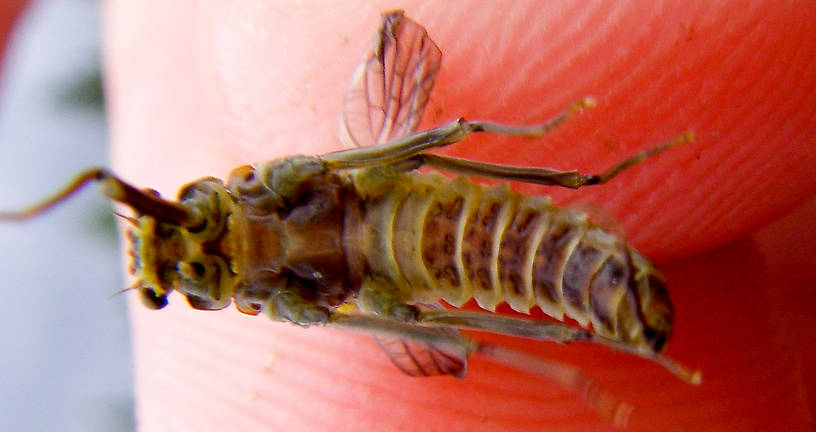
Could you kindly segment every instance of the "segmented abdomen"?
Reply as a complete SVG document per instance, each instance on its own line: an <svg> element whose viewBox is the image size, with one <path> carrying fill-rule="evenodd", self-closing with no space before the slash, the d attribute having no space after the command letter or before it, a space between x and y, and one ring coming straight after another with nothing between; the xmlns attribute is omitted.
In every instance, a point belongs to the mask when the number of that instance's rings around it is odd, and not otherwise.
<svg viewBox="0 0 816 432"><path fill-rule="evenodd" d="M519 195L505 185L483 186L461 177L451 179L438 174L411 173L398 180L382 195L368 202L363 230L369 246L365 252L372 272L387 276L400 287L404 298L417 302L434 302L441 298L454 306L460 306L473 297L482 308L493 311L497 305L505 301L516 311L527 313L537 304L546 314L558 319L568 316L585 327L591 322L597 332L615 338L640 327L635 310L632 255L636 255L617 237L593 225L583 213L556 207L545 197Z"/></svg>

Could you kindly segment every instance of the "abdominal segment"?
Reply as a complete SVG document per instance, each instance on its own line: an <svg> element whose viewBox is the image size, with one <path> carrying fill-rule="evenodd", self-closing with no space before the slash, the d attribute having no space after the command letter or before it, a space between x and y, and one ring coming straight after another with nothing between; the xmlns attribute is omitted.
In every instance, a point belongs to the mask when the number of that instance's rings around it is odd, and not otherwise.
<svg viewBox="0 0 816 432"><path fill-rule="evenodd" d="M410 302L431 303L441 299L458 308L472 298L484 309L492 311L504 301L516 311L527 313L535 306L556 319L563 320L565 316L575 320L583 327L593 326L600 334L617 338L624 327L627 333L639 324L631 299L632 268L627 247L621 239L592 224L583 213L554 206L547 197L527 196L513 192L506 184L487 186L477 184L464 177L450 178L434 173L411 173L398 180L380 196L369 200L364 220L365 244L360 251L366 255L372 272L388 276Z"/></svg>

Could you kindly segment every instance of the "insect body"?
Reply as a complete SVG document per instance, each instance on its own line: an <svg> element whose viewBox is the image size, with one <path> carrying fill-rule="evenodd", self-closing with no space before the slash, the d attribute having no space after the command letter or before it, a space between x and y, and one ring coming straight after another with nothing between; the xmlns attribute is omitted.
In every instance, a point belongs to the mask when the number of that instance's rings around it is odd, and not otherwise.
<svg viewBox="0 0 816 432"><path fill-rule="evenodd" d="M354 148L321 156L295 156L236 169L225 184L216 178L205 178L182 188L177 202L167 201L151 191L141 191L102 169L88 171L54 198L26 211L0 215L4 219L34 217L94 180L100 182L106 195L134 209L129 231L134 285L150 308L163 308L171 291L181 292L195 309L218 310L233 302L241 312L304 325L325 325L378 333L381 345L400 369L412 375L464 374L468 355L474 351L497 355L498 351L464 337L457 329L471 329L564 342L580 340L591 341L655 360L691 383L700 377L660 354L671 332L673 313L663 276L643 257L617 237L592 224L583 213L556 208L547 198L519 195L504 184L489 187L471 182L469 175L574 188L605 183L626 168L692 137L689 133L619 163L600 175L488 164L431 154L427 151L451 144L477 132L530 136L542 135L594 101L581 99L548 123L526 127L460 120L416 134L442 55L421 27L398 12L385 15L382 26L354 76L341 125L341 137ZM488 312L504 301L517 311L527 313L535 306L556 319L573 318L584 328L477 312L427 307L441 300L458 307L472 298ZM416 171L422 166L461 175L455 178ZM355 304L357 313L341 312L341 305ZM394 344L394 337L411 343Z"/></svg>

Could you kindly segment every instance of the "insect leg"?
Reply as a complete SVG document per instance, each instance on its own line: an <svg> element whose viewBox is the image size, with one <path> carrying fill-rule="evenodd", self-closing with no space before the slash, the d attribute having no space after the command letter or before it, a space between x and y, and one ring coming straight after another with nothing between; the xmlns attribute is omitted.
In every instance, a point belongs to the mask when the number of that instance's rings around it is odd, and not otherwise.
<svg viewBox="0 0 816 432"><path fill-rule="evenodd" d="M700 371L693 371L658 352L629 345L619 341L606 338L582 329L572 327L563 323L546 322L479 312L456 310L430 311L422 310L417 319L418 324L426 326L437 326L484 331L512 336L554 341L564 343L576 341L585 341L623 351L656 362L684 381L693 384L700 384L702 379Z"/></svg>
<svg viewBox="0 0 816 432"><path fill-rule="evenodd" d="M382 344L382 337L378 338L381 346L399 368L411 376L450 373L460 377L464 375L467 358L474 351L488 359L544 378L580 395L603 417L618 426L625 424L632 407L608 393L574 367L533 356L503 347L470 340L454 329L465 328L568 342L574 340L588 340L594 337L590 333L558 323L544 323L485 314L432 309L405 304L395 286L376 276L369 276L362 285L358 301L361 307L374 315L367 316L346 316L333 313L329 320L329 325L356 330L370 331L396 339L394 344ZM429 364L422 362L427 358L440 358Z"/></svg>
<svg viewBox="0 0 816 432"><path fill-rule="evenodd" d="M561 323L553 322L546 322L479 312L459 310L422 310L417 319L418 324L429 326L438 326L477 330L506 335L567 343L575 341L594 341L595 336L590 332Z"/></svg>
<svg viewBox="0 0 816 432"><path fill-rule="evenodd" d="M607 182L628 168L677 145L693 141L693 136L692 132L687 132L671 140L632 156L616 164L600 174L585 174L574 170L570 171L561 171L543 168L523 167L484 163L468 160L424 153L414 157L418 165L430 167L440 170L461 175L547 185L561 186L574 189L588 185L599 185Z"/></svg>
<svg viewBox="0 0 816 432"><path fill-rule="evenodd" d="M326 326L356 331L372 333L411 339L437 346L445 346L458 348L467 354L471 353L477 348L477 344L465 337L460 332L441 332L434 328L423 327L396 320L374 315L354 315L332 312L327 321Z"/></svg>
<svg viewBox="0 0 816 432"><path fill-rule="evenodd" d="M618 427L624 427L632 410L632 406L614 397L575 367L535 356L497 345L482 343L469 339L456 331L440 331L446 328L422 327L391 319L369 315L349 315L333 312L326 325L332 327L348 330L372 333L376 335L397 338L396 341L410 341L424 345L426 349L452 357L451 361L461 362L463 369L458 377L463 377L465 365L470 354L475 353L495 363L501 364L541 377L557 384L583 397L595 411ZM427 364L420 373L411 361L400 361L394 357L394 350L383 346L393 361L405 372L413 376L429 375L425 369L435 370ZM411 360L416 360L412 355Z"/></svg>
<svg viewBox="0 0 816 432"><path fill-rule="evenodd" d="M160 198L155 192L140 190L103 169L95 168L86 171L80 174L70 183L52 197L21 211L11 212L0 212L0 220L24 220L36 217L71 197L89 183L98 181L101 185L103 194L111 199L127 205L134 209L138 214L148 214L162 220L185 226L192 226L198 223L200 216L195 210Z"/></svg>
<svg viewBox="0 0 816 432"><path fill-rule="evenodd" d="M584 108L595 106L595 100L591 98L585 98L575 102L551 120L540 124L525 126L514 126L485 121L467 121L460 119L445 125L379 145L342 151L328 154L320 157L328 169L340 169L361 168L400 162L432 149L446 146L461 141L470 134L476 132L483 132L508 135L531 137L543 135L558 126L573 114Z"/></svg>
<svg viewBox="0 0 816 432"><path fill-rule="evenodd" d="M391 283L378 276L369 276L362 282L358 298L358 304L362 310L382 316L405 322L414 322L420 313L420 309L413 305L407 304L404 300L398 289Z"/></svg>
<svg viewBox="0 0 816 432"><path fill-rule="evenodd" d="M546 379L574 392L584 398L590 406L606 420L619 428L626 428L629 417L633 410L632 406L604 390L598 383L584 374L576 367L556 361L546 359L502 346L490 344L479 344L476 353L490 360Z"/></svg>

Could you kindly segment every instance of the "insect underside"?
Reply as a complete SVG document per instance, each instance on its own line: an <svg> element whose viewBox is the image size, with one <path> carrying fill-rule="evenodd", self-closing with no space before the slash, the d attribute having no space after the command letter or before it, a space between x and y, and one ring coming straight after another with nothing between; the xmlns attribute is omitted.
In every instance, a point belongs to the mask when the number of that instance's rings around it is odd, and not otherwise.
<svg viewBox="0 0 816 432"><path fill-rule="evenodd" d="M469 176L574 188L605 183L625 169L693 137L690 132L623 161L599 175L482 163L428 153L478 132L524 136L541 136L595 101L589 98L579 100L548 122L530 126L511 126L489 122L460 120L423 132L416 132L441 63L441 53L420 25L396 11L384 15L381 27L355 73L345 101L340 137L351 149L316 157L296 156L235 169L226 183L211 177L184 186L176 203L132 186L103 169L88 170L53 198L22 212L0 214L0 219L23 219L39 215L92 181L100 182L106 195L133 208L129 231L134 285L150 308L163 308L171 291L180 291L195 309L218 310L233 302L241 312L304 325L321 325L371 332L395 364L408 375L465 375L468 355L475 352L550 378L583 393L596 410L621 425L631 407L612 398L573 368L469 339L458 331L468 329L560 342L589 341L656 361L687 382L700 383L700 372L692 372L661 354L672 331L673 311L663 276L643 257L620 238L596 226L581 212L557 208L545 197L520 195L504 184L488 187L470 181ZM528 313L535 306L560 321L569 316L582 326L507 317L488 312L504 301L517 312ZM473 298L485 312L436 307L440 299L457 308ZM421 166L460 175L454 178L416 171Z"/></svg>

